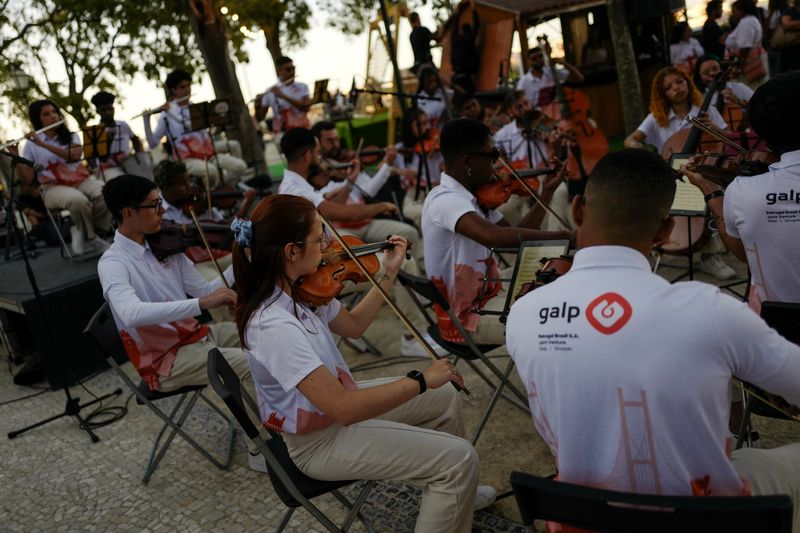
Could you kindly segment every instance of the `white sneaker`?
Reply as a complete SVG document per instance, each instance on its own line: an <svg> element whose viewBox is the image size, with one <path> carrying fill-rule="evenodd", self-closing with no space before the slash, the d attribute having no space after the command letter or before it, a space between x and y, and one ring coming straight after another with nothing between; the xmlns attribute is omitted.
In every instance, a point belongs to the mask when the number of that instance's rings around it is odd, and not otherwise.
<svg viewBox="0 0 800 533"><path fill-rule="evenodd" d="M98 237L97 237L87 243L97 252L102 254L110 247L110 243Z"/></svg>
<svg viewBox="0 0 800 533"><path fill-rule="evenodd" d="M726 280L734 277L736 273L734 269L727 265L717 253L706 258L700 263L699 268L701 271L711 275L717 279L722 280Z"/></svg>
<svg viewBox="0 0 800 533"><path fill-rule="evenodd" d="M260 453L252 454L248 452L248 464L249 468L255 471L263 473L267 473L267 469L266 460L264 456Z"/></svg>
<svg viewBox="0 0 800 533"><path fill-rule="evenodd" d="M401 338L401 347L400 352L402 356L411 357L427 357L430 355L415 337L408 338L404 334ZM441 346L426 332L422 333L423 339L431 346L437 355L444 356L449 353L446 349Z"/></svg>
<svg viewBox="0 0 800 533"><path fill-rule="evenodd" d="M487 508L495 502L496 496L496 491L491 485L479 485L477 488L474 505L474 511L478 511Z"/></svg>
<svg viewBox="0 0 800 533"><path fill-rule="evenodd" d="M85 251L85 241L82 230L75 226L71 226L70 230L71 236L71 249L73 254L78 255L82 255Z"/></svg>

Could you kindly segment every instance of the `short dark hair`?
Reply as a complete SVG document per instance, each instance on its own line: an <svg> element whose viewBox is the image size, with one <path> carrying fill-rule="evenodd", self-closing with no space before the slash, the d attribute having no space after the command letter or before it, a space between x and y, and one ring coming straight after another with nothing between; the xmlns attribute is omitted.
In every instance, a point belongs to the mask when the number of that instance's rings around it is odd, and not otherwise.
<svg viewBox="0 0 800 533"><path fill-rule="evenodd" d="M755 1L753 0L737 0L731 3L731 9L739 9L747 15L759 16L759 11Z"/></svg>
<svg viewBox="0 0 800 533"><path fill-rule="evenodd" d="M164 159L155 166L153 171L154 175L154 181L157 187L163 190L172 187L178 178L187 171L185 164L181 161L169 159Z"/></svg>
<svg viewBox="0 0 800 533"><path fill-rule="evenodd" d="M708 3L705 10L707 15L709 15L713 12L717 10L722 8L723 2L720 0L712 0L708 2Z"/></svg>
<svg viewBox="0 0 800 533"><path fill-rule="evenodd" d="M410 22L419 22L420 20L419 14L416 12L411 12L408 17Z"/></svg>
<svg viewBox="0 0 800 533"><path fill-rule="evenodd" d="M293 60L287 56L279 56L275 61L275 65L276 67L280 67L286 64L294 62L293 61Z"/></svg>
<svg viewBox="0 0 800 533"><path fill-rule="evenodd" d="M449 122L442 128L440 138L440 150L446 165L454 165L458 158L470 152L474 152L480 150L491 135L489 128L483 123L477 120L462 118L458 118Z"/></svg>
<svg viewBox="0 0 800 533"><path fill-rule="evenodd" d="M593 217L592 223L601 225L606 232L625 239L639 239L647 232L654 235L663 220L668 214L674 198L676 188L675 175L668 163L658 155L643 149L625 149L605 155L598 161L589 176L584 195L585 202L591 205Z"/></svg>
<svg viewBox="0 0 800 533"><path fill-rule="evenodd" d="M117 223L122 223L122 210L127 207L135 207L141 204L145 200L152 190L156 189L156 184L148 179L143 177L126 174L124 174L107 182L103 187L102 194L106 205L108 209Z"/></svg>
<svg viewBox="0 0 800 533"><path fill-rule="evenodd" d="M192 78L190 73L182 69L175 69L167 75L165 81L165 85L169 92L174 89L183 81L187 81L191 82Z"/></svg>
<svg viewBox="0 0 800 533"><path fill-rule="evenodd" d="M328 131L336 129L336 125L330 121L323 120L316 123L312 126L311 131L315 137L319 139L323 131Z"/></svg>
<svg viewBox="0 0 800 533"><path fill-rule="evenodd" d="M317 140L311 130L306 128L295 128L285 133L281 139L280 144L281 151L286 157L289 162L293 162L300 158L307 150L314 150Z"/></svg>
<svg viewBox="0 0 800 533"><path fill-rule="evenodd" d="M91 103L96 107L103 105L113 104L115 100L115 96L108 92L104 91L100 91L91 98Z"/></svg>
<svg viewBox="0 0 800 533"><path fill-rule="evenodd" d="M747 116L752 128L767 144L774 151L781 153L800 149L800 105L800 71L795 70L776 76L758 88L750 99L747 110Z"/></svg>

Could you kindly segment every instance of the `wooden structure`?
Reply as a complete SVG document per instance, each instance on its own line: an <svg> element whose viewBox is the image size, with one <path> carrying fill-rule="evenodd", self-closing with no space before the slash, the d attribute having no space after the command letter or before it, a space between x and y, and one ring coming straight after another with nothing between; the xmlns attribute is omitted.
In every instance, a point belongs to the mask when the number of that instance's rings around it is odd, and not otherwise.
<svg viewBox="0 0 800 533"><path fill-rule="evenodd" d="M560 18L565 58L570 63L581 66L581 53L588 38L591 19L604 37L609 35L605 0L476 0L476 8L480 21L480 68L475 80L477 91L492 91L498 88L498 81L508 75L514 36L518 37L524 69L527 70L528 28L555 18ZM667 29L671 26L672 12L685 8L684 0L650 0L646 1L626 0L626 5L645 106L649 103L650 83L657 70L666 64L668 42ZM586 80L577 86L588 95L592 106L593 117L609 138L623 136L628 133L624 131L622 105L615 66L613 61L603 67L584 72ZM448 79L452 74L450 55L451 33L448 28L442 41L441 73ZM457 24L471 23L472 15L470 9L464 9Z"/></svg>

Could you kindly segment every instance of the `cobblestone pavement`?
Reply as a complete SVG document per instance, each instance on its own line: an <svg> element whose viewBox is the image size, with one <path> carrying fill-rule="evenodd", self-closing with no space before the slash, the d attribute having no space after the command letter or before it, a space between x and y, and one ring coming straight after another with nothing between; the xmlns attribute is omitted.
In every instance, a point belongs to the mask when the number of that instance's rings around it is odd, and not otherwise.
<svg viewBox="0 0 800 533"><path fill-rule="evenodd" d="M128 414L121 420L96 430L102 441L94 445L69 417L33 430L13 440L0 438L0 531L239 531L272 530L285 510L265 476L249 469L241 432L237 433L236 450L231 468L225 472L214 468L181 439L175 441L147 486L141 480L151 443L160 426L158 419L144 407L128 401ZM500 493L509 490L509 473L515 469L545 476L555 471L550 453L534 431L529 415L501 400L476 446L481 458L481 483L493 484ZM403 328L387 309L382 309L366 336L384 355L360 354L342 344L342 350L358 380L402 374L413 368L424 368L425 360L396 356ZM0 429L5 433L63 411L65 397L61 391L50 391L32 398L6 404L10 400L37 391L13 385L4 354L0 358ZM417 492L408 486L383 485L366 507L381 531L408 531L413 525ZM511 497L476 515L476 531L519 531L519 514ZM222 452L224 425L211 415L211 410L201 403L185 426L218 453ZM463 363L458 364L474 397L464 402L468 429L473 432L491 394L487 386ZM763 448L800 441L800 424L757 418ZM70 390L84 401L124 385L110 369L84 383L87 391L77 385ZM307 512L298 509L288 531L322 531ZM340 520L345 515L332 497L321 497L318 502L323 511ZM496 364L503 369L506 360L502 353L493 354ZM124 406L129 392L108 404ZM402 498L385 498L393 493L402 493ZM396 501L408 500L402 507ZM363 531L359 524L352 530Z"/></svg>

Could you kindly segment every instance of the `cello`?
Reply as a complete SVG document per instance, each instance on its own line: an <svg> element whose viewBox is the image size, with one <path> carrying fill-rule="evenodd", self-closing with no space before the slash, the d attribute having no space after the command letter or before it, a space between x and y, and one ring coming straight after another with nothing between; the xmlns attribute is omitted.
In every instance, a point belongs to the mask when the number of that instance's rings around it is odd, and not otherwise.
<svg viewBox="0 0 800 533"><path fill-rule="evenodd" d="M541 111L555 121L558 127L574 136L575 141L571 147L567 163L568 173L571 179L582 181L586 179L598 160L610 151L608 140L591 117L590 103L587 95L578 89L567 87L559 80L554 66L550 59L550 46L546 36L541 36L537 38L544 52L545 67L550 70L555 86L555 98L547 104L540 106Z"/></svg>

